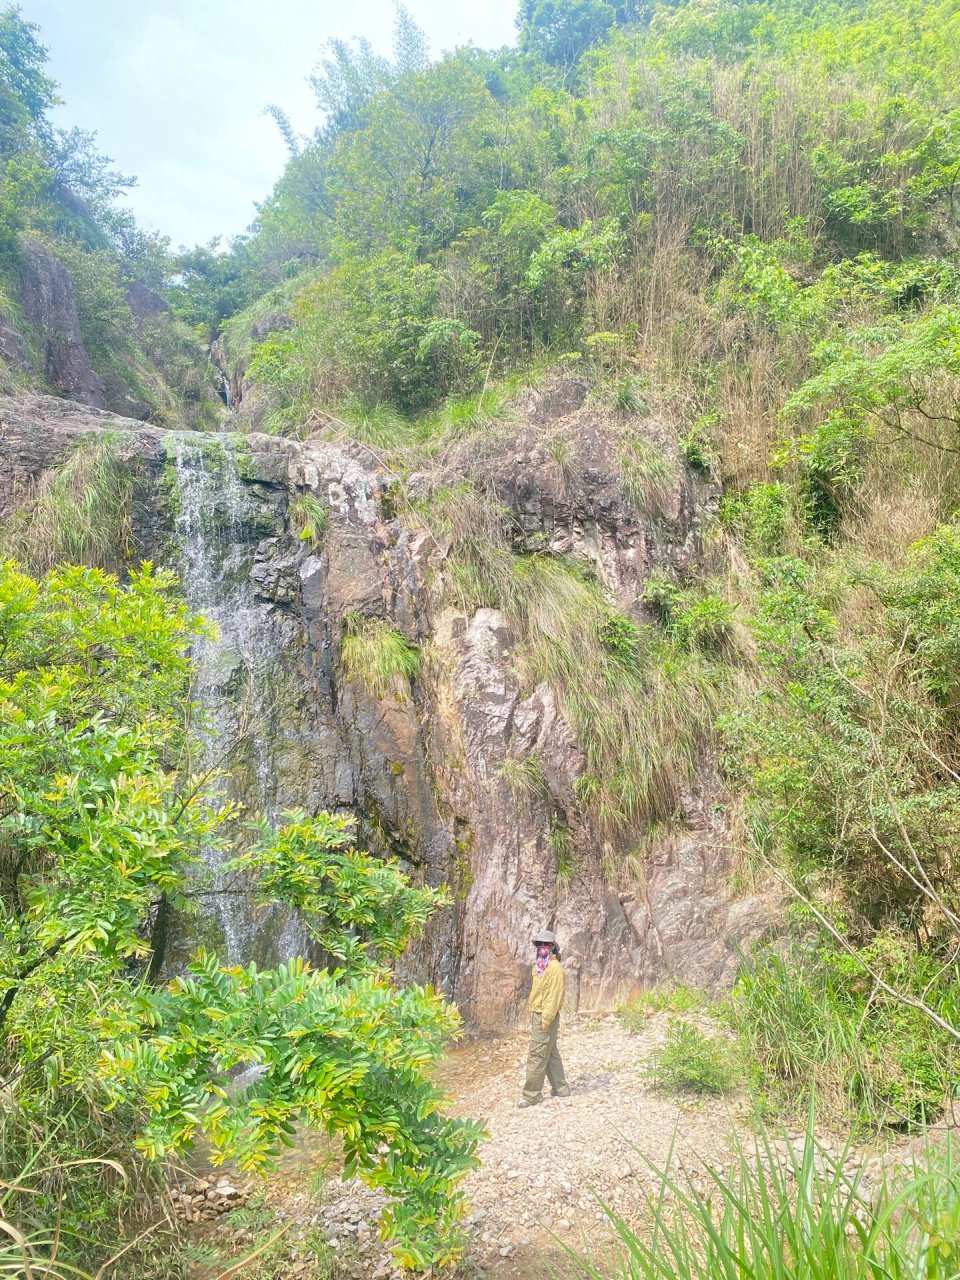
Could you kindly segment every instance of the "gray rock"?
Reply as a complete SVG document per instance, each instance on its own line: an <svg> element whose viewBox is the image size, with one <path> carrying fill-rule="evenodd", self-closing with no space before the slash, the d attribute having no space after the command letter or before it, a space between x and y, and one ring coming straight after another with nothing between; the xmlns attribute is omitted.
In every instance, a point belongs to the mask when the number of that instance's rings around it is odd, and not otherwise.
<svg viewBox="0 0 960 1280"><path fill-rule="evenodd" d="M524 1018L532 929L547 922L560 934L568 976L567 1013L610 1006L662 978L708 987L724 984L736 964L731 941L750 938L768 926L770 907L762 898L732 902L724 892L727 840L714 768L704 759L696 793L682 798L686 830L677 838L653 840L642 894L606 879L612 853L578 809L574 788L585 758L551 689L520 686L513 638L504 618L491 607L466 614L441 600L429 584L443 568L443 547L394 519L382 500L391 479L368 451L350 444L251 435L235 437L242 498L221 521L214 569L242 586L250 623L241 647L224 644L219 667L211 663L226 729L256 729L231 768L241 797L271 811L349 809L360 817L359 837L374 853L397 855L429 883L451 885L454 899L401 961L400 977L430 980L458 1004L472 1029L501 1031ZM632 610L652 568L692 569L698 563L700 522L716 496L677 463L675 484L655 519L633 509L610 462L615 442L608 425L573 387L543 393L510 435L467 440L446 459L445 483L469 476L512 513L519 550L536 541L592 564L622 608ZM9 514L47 469L61 463L84 433L109 430L117 435L139 479L133 529L136 554L176 563L174 518L167 481L178 438L149 426L51 397L0 398L0 519ZM401 696L376 697L345 673L340 659L345 617L352 612L384 621L431 654L417 681ZM300 543L288 514L289 503L306 490L320 496L329 524L319 547ZM533 755L542 762L550 796L516 797L499 775L504 761ZM551 816L558 805L568 817L579 873L560 891L549 844ZM576 446L565 471L542 445L544 428L567 434ZM268 922L257 927L254 952L260 961L275 957L281 928ZM227 437L190 436L190 446L222 450ZM187 950L187 938L170 954L173 965Z"/></svg>
<svg viewBox="0 0 960 1280"><path fill-rule="evenodd" d="M107 407L107 393L103 382L92 369L83 341L71 274L65 265L32 241L26 240L22 247L20 298L25 319L36 330L41 350L42 373L55 390L81 403L101 408Z"/></svg>

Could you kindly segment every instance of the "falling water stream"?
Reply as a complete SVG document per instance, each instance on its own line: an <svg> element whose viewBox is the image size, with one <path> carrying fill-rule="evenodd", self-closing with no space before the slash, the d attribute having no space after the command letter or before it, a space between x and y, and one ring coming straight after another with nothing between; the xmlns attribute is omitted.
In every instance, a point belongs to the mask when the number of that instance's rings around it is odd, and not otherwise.
<svg viewBox="0 0 960 1280"><path fill-rule="evenodd" d="M240 757L245 763L241 789L225 777L215 784L223 799L240 796L248 812L276 819L267 707L263 706L264 666L268 658L270 631L269 604L257 599L249 576L257 545L254 504L239 471L236 446L229 436L186 436L177 437L170 459L176 472L175 530L183 592L189 606L214 624L215 633L197 640L193 653L195 668L193 699L199 709L194 770L229 770ZM251 896L237 876L226 871L224 863L235 852L211 842L200 854L210 876L209 915L220 924L228 963L246 963L256 954L256 940L267 920L254 909ZM276 947L282 958L300 950L299 931L292 919L280 923Z"/></svg>

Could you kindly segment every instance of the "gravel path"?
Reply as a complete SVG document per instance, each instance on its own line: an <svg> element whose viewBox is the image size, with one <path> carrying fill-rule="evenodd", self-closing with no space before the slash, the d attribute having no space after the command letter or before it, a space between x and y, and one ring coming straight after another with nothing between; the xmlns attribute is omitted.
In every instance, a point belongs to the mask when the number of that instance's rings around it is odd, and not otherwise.
<svg viewBox="0 0 960 1280"><path fill-rule="evenodd" d="M639 1033L628 1032L613 1014L568 1020L562 1025L559 1044L573 1096L564 1100L547 1098L539 1107L518 1110L526 1053L525 1034L467 1044L451 1052L438 1071L458 1113L485 1120L489 1136L481 1147L482 1166L467 1178L469 1248L462 1275L477 1280L542 1280L570 1271L563 1248L602 1247L610 1230L599 1199L631 1221L640 1221L649 1198L659 1195L660 1184L647 1162L659 1168L681 1165L701 1182L708 1166L720 1169L728 1159L728 1139L744 1100L684 1100L657 1092L647 1075L648 1058L662 1041L668 1020L662 1015L650 1018ZM341 1256L338 1274L346 1280L388 1280L400 1276L377 1234L378 1219L383 1199L355 1179L343 1182L332 1173L330 1148L323 1140L306 1136L267 1185L264 1198L274 1220L292 1220L291 1242L312 1232L323 1234ZM243 1251L256 1243L256 1232L237 1231L235 1245ZM303 1275L293 1253L284 1280Z"/></svg>
<svg viewBox="0 0 960 1280"><path fill-rule="evenodd" d="M485 1121L488 1135L481 1147L481 1167L466 1178L468 1251L459 1274L462 1280L550 1280L573 1273L568 1250L602 1255L612 1232L601 1201L628 1222L642 1226L663 1185L656 1170L680 1171L702 1190L710 1185L710 1171L722 1171L731 1161L731 1138L737 1129L749 1141L754 1112L745 1093L714 1100L659 1093L649 1076L650 1058L664 1041L669 1015L654 1015L630 1033L613 1014L571 1019L562 1024L559 1045L573 1096L566 1100L546 1098L540 1106L518 1110L528 1041L525 1034L465 1044L451 1052L437 1070L455 1112ZM321 1235L338 1254L336 1280L404 1280L377 1234L383 1197L356 1180L341 1181L335 1149L320 1135L304 1134L276 1173L258 1187L229 1176L191 1185L172 1201L174 1211L199 1240L211 1240L240 1258L286 1222L289 1251L271 1280L299 1280L316 1274L300 1243ZM837 1138L820 1140L824 1160L842 1159L848 1177L862 1170L868 1187L886 1164L909 1161L919 1140L906 1140L881 1152L846 1148ZM251 1195L250 1208L263 1219L235 1225L228 1211ZM802 1151L803 1135L788 1129L772 1148ZM221 1270L197 1270L195 1280L209 1280Z"/></svg>
<svg viewBox="0 0 960 1280"><path fill-rule="evenodd" d="M561 1029L560 1048L573 1096L567 1100L546 1098L538 1108L517 1109L526 1051L525 1035L455 1050L444 1065L442 1076L462 1113L486 1118L489 1137L481 1151L483 1166L468 1178L474 1259L489 1275L535 1277L550 1275L545 1259L562 1253L563 1243L573 1247L606 1238L609 1228L598 1198L630 1221L639 1220L649 1199L659 1194L660 1184L647 1162L659 1168L681 1164L700 1182L709 1166L721 1169L729 1158L728 1139L739 1107L736 1100L683 1101L657 1092L646 1074L649 1056L663 1040L667 1018L651 1018L639 1034L628 1032L614 1015L570 1021Z"/></svg>

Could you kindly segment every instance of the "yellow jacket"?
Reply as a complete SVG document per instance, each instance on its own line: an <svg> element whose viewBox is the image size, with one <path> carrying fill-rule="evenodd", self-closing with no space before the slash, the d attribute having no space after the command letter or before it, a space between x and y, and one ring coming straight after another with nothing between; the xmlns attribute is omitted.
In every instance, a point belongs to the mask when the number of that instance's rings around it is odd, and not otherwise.
<svg viewBox="0 0 960 1280"><path fill-rule="evenodd" d="M542 976L538 977L534 966L532 984L528 1007L531 1014L539 1014L543 1028L548 1027L558 1015L564 997L564 972L558 958L552 956Z"/></svg>

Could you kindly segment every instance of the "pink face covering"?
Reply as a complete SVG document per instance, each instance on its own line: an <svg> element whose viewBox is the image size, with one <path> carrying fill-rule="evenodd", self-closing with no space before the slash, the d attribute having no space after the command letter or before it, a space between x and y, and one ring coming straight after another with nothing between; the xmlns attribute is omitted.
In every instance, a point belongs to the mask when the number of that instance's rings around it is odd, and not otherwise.
<svg viewBox="0 0 960 1280"><path fill-rule="evenodd" d="M548 965L553 954L553 947L549 944L537 944L536 972L536 976L542 977Z"/></svg>

